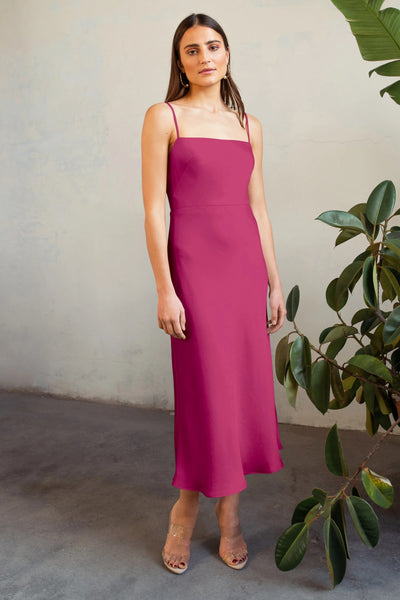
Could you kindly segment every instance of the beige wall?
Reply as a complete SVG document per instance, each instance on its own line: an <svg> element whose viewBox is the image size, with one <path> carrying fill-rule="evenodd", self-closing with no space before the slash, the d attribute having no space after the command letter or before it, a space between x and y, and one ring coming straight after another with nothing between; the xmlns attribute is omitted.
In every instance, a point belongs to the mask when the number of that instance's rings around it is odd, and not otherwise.
<svg viewBox="0 0 400 600"><path fill-rule="evenodd" d="M267 205L273 226L276 251L285 297L296 282L302 292L297 324L316 344L320 330L335 322L335 314L324 306L325 287L363 247L358 240L334 249L336 231L314 219L324 210L344 209L366 200L374 185L389 177L399 187L400 108L387 98L381 99L377 91L387 82L366 75L371 65L363 62L347 24L329 0L222 0L202 3L118 0L3 0L0 9L1 80L0 97L3 134L1 148L1 243L0 382L4 388L24 388L89 398L173 408L170 338L158 328L156 290L145 241L140 176L140 133L146 107L164 99L168 80L171 40L178 22L192 12L206 12L221 21L231 43L233 76L239 85L247 110L262 121L264 133L264 170ZM303 393L296 411L288 406L282 386L275 382L279 420L324 426L338 418L343 427L364 427L363 406L321 418ZM273 348L290 327L289 323L272 337ZM361 308L361 292L357 286L353 306Z"/></svg>

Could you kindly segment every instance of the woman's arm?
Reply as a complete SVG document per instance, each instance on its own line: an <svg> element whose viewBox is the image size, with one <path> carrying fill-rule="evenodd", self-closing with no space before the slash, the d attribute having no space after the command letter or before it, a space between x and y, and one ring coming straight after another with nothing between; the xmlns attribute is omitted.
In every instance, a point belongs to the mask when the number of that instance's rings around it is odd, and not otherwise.
<svg viewBox="0 0 400 600"><path fill-rule="evenodd" d="M269 333L275 332L283 325L286 314L286 308L280 279L275 255L272 228L267 211L264 191L262 165L263 145L262 127L260 121L252 115L248 115L249 121L249 128L253 152L255 159L255 163L248 189L251 208L256 219L260 235L263 252L267 267L269 284L269 300L271 311L271 319L267 322L273 324L268 329Z"/></svg>
<svg viewBox="0 0 400 600"><path fill-rule="evenodd" d="M171 129L172 114L169 106L164 103L159 103L151 106L146 112L143 125L141 142L142 152L142 188L145 213L145 230L147 247L155 279L158 296L158 325L167 333L175 337L186 338L183 332L185 328L185 313L183 305L177 296L172 281L168 258L165 212L168 152Z"/></svg>

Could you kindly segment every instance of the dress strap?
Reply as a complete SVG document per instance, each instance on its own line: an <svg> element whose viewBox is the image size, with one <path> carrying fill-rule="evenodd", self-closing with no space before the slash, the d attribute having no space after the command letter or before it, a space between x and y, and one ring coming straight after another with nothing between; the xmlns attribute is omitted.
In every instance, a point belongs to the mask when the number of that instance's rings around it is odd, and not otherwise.
<svg viewBox="0 0 400 600"><path fill-rule="evenodd" d="M175 122L176 130L178 139L180 137L179 134L179 130L176 117L175 112L172 106L169 102L166 102L170 107L172 111L174 120Z"/></svg>
<svg viewBox="0 0 400 600"><path fill-rule="evenodd" d="M250 137L249 130L248 117L246 112L243 114L245 114L246 122L246 127L248 136L248 140L250 144Z"/></svg>

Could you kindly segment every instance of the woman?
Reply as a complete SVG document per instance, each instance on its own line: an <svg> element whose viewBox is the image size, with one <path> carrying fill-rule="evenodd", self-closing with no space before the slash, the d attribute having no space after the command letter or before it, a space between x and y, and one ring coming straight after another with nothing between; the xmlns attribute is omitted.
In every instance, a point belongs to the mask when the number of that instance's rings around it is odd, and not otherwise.
<svg viewBox="0 0 400 600"><path fill-rule="evenodd" d="M225 33L215 20L204 14L192 14L181 22L174 34L170 81L166 101L152 105L146 112L142 135L142 176L147 246L155 278L158 295L158 325L170 336L175 398L174 434L176 469L172 484L180 489L180 496L171 509L167 537L162 553L165 566L176 574L186 572L190 555L190 542L198 511L199 493L219 499L215 506L220 532L219 554L228 566L240 570L248 560L247 546L243 538L239 518L239 494L247 485L244 475L251 473L272 473L282 468L274 395L270 335L282 326L287 313L275 257L271 226L265 204L262 174L262 132L259 120L244 112L244 105L230 72L230 50ZM168 240L165 222L165 202L167 192L171 210ZM268 321L267 304L268 285L271 317Z"/></svg>

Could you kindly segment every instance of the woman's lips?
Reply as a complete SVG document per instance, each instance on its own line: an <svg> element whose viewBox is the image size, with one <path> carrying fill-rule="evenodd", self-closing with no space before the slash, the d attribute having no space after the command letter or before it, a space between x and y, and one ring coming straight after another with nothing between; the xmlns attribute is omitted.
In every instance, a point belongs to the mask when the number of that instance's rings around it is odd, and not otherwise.
<svg viewBox="0 0 400 600"><path fill-rule="evenodd" d="M201 71L199 72L201 73L209 73L215 71L215 69L205 69Z"/></svg>

